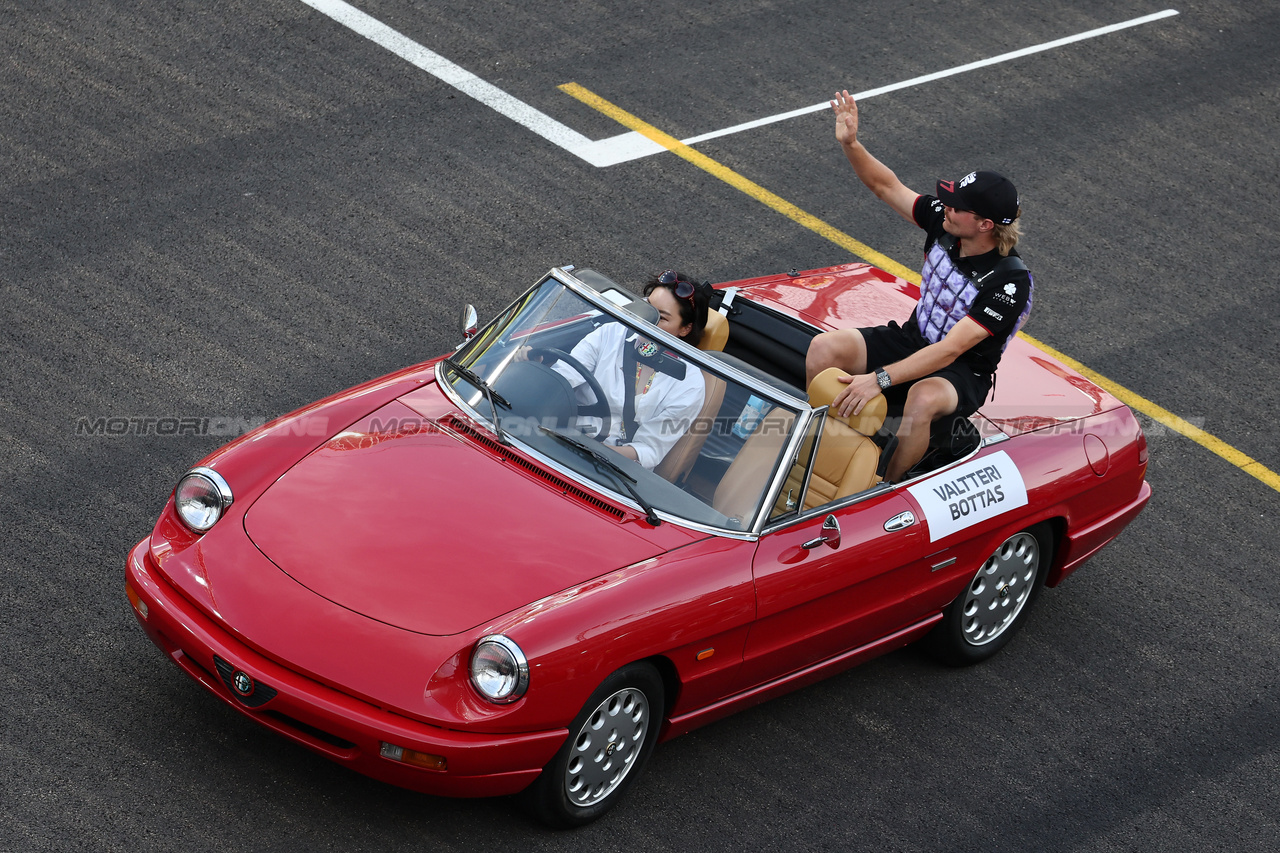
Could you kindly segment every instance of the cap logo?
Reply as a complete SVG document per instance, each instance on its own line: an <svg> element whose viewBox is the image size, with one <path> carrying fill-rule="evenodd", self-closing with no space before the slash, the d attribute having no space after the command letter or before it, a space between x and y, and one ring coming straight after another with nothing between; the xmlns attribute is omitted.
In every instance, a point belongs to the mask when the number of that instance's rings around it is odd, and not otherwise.
<svg viewBox="0 0 1280 853"><path fill-rule="evenodd" d="M976 180L976 172L971 172L959 181L959 186L962 188L972 183Z"/></svg>
<svg viewBox="0 0 1280 853"><path fill-rule="evenodd" d="M941 181L941 180L937 183L942 187L948 192L955 193L955 181Z"/></svg>
<svg viewBox="0 0 1280 853"><path fill-rule="evenodd" d="M1016 286L1012 283L1007 283L1004 287L1005 294L1012 295L1016 292Z"/></svg>

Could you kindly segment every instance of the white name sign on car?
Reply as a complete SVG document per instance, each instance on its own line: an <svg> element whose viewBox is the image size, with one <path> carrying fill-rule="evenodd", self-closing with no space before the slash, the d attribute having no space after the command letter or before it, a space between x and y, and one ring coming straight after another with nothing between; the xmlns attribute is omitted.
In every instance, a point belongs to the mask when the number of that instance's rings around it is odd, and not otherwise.
<svg viewBox="0 0 1280 853"><path fill-rule="evenodd" d="M1015 463L1004 450L943 472L911 487L907 490L921 506L929 526L931 542L1024 505L1028 503L1025 484Z"/></svg>

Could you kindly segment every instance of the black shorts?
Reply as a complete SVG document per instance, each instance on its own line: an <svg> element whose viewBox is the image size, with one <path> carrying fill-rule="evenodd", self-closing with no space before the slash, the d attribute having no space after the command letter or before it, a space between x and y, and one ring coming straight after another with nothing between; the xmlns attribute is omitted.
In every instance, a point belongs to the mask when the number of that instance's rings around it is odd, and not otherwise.
<svg viewBox="0 0 1280 853"><path fill-rule="evenodd" d="M893 324L886 326L859 328L866 345L867 357L867 368L869 372L902 360L929 344L917 331ZM991 388L992 374L975 372L971 366L959 359L950 365L923 378L936 376L947 380L956 390L959 402L955 414L966 417L974 413L986 400ZM901 407L905 401L907 391L916 380L899 385L893 385L885 394L891 406Z"/></svg>

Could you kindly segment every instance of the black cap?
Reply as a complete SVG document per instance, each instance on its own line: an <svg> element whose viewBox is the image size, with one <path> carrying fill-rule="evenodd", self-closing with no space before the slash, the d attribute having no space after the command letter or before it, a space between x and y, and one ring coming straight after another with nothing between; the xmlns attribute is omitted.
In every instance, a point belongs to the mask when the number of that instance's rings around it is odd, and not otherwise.
<svg viewBox="0 0 1280 853"><path fill-rule="evenodd" d="M1012 223L1018 216L1019 200L1016 189L1008 179L993 171L975 171L956 181L938 180L937 185L937 196L944 204L957 210L971 211L983 217L1006 225Z"/></svg>

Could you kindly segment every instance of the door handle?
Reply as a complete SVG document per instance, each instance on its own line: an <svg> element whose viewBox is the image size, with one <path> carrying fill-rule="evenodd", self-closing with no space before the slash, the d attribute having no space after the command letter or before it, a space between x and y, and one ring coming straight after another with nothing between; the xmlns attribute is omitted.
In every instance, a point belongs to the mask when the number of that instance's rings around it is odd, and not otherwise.
<svg viewBox="0 0 1280 853"><path fill-rule="evenodd" d="M893 532L907 528L915 524L916 520L912 511L905 511L893 517L884 523L884 528L886 532Z"/></svg>
<svg viewBox="0 0 1280 853"><path fill-rule="evenodd" d="M834 515L829 515L824 519L821 529L824 535L806 542L801 547L807 551L825 543L833 549L839 547L841 536L839 524Z"/></svg>

